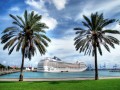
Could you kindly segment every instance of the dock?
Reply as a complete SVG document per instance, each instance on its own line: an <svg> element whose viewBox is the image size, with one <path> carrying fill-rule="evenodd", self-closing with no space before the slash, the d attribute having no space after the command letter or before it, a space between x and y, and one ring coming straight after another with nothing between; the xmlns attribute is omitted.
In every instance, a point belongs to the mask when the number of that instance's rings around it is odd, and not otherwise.
<svg viewBox="0 0 120 90"><path fill-rule="evenodd" d="M120 70L111 70L108 72L120 72Z"/></svg>
<svg viewBox="0 0 120 90"><path fill-rule="evenodd" d="M7 70L3 71L0 71L0 76L3 75L9 74L13 73L20 72L20 70Z"/></svg>

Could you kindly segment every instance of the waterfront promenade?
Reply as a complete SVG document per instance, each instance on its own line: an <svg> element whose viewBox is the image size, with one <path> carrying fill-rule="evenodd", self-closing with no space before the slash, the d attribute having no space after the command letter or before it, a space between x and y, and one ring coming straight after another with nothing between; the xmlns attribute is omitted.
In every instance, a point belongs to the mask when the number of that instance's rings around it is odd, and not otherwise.
<svg viewBox="0 0 120 90"><path fill-rule="evenodd" d="M63 81L76 80L94 80L94 78L24 78L23 81ZM0 81L19 81L19 78L0 78Z"/></svg>
<svg viewBox="0 0 120 90"><path fill-rule="evenodd" d="M65 81L76 80L74 81L79 80L94 80L94 76L93 78L89 78L85 77L87 78L24 78L23 82L24 81ZM0 78L0 81L19 81L19 78ZM120 77L99 77L99 79L120 79Z"/></svg>
<svg viewBox="0 0 120 90"><path fill-rule="evenodd" d="M3 75L13 73L19 72L21 70L16 70L10 69L12 70L1 70L0 72L0 76Z"/></svg>

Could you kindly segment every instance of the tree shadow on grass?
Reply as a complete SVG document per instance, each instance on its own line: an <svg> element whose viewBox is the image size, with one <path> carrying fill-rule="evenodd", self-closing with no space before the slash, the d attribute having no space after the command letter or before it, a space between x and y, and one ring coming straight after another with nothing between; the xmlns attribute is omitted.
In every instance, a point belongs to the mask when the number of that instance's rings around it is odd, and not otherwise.
<svg viewBox="0 0 120 90"><path fill-rule="evenodd" d="M86 81L82 80L77 80L79 81L75 80L71 80L73 81L49 81L49 84L54 84L67 83L84 83Z"/></svg>
<svg viewBox="0 0 120 90"><path fill-rule="evenodd" d="M0 83L16 83L18 81L0 81Z"/></svg>
<svg viewBox="0 0 120 90"><path fill-rule="evenodd" d="M78 80L74 80L70 81L72 80L68 81L67 80L65 81L37 81L29 82L29 84L38 83L44 83L55 84L68 83L81 83L85 81L81 80L76 81Z"/></svg>
<svg viewBox="0 0 120 90"><path fill-rule="evenodd" d="M58 81L50 81L49 84L60 84L60 82Z"/></svg>

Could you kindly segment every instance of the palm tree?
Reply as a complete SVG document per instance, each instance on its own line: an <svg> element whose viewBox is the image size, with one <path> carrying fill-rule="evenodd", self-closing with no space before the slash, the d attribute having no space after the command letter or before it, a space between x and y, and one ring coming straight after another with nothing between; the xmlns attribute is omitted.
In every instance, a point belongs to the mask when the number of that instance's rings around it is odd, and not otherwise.
<svg viewBox="0 0 120 90"><path fill-rule="evenodd" d="M77 51L78 49L80 53L83 52L84 52L85 56L86 54L91 55L91 52L93 57L94 55L95 61L95 80L99 79L98 78L98 73L97 58L97 49L99 52L101 56L102 54L101 45L103 45L104 46L106 50L110 52L110 50L109 46L112 46L110 47L115 48L114 44L119 44L119 40L109 34L120 34L120 32L116 30L105 29L105 27L114 22L115 22L115 19L105 19L103 18L103 14L98 14L97 12L93 14L92 12L90 19L87 16L83 15L83 16L85 20L86 21L82 21L83 26L85 26L85 30L84 28L77 27L79 28L74 28L75 31L76 29L76 33L77 35L74 40L75 40L75 43L74 44Z"/></svg>
<svg viewBox="0 0 120 90"><path fill-rule="evenodd" d="M1 41L2 45L3 43L5 44L3 48L3 50L7 49L8 47L9 53L10 55L14 49L15 47L16 51L19 51L21 49L22 56L22 60L20 74L19 81L23 81L23 72L24 62L24 58L28 58L30 60L33 55L34 57L34 55L36 51L36 46L39 51L41 55L45 54L46 50L47 45L48 47L48 42L52 41L45 35L46 32L42 29L44 29L48 28L45 23L41 23L40 21L42 17L43 16L34 13L34 11L33 11L30 13L27 12L27 10L25 10L24 15L24 20L23 18L19 16L15 16L10 14L10 17L14 20L13 22L14 26L6 28L2 33L4 35L1 37Z"/></svg>

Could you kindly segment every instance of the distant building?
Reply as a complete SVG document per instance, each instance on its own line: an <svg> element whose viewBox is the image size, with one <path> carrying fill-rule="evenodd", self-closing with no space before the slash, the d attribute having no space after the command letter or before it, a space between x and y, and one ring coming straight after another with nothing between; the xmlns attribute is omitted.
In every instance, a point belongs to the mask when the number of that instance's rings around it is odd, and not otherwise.
<svg viewBox="0 0 120 90"><path fill-rule="evenodd" d="M26 70L29 71L33 71L34 69L34 67L26 67L25 71Z"/></svg>

